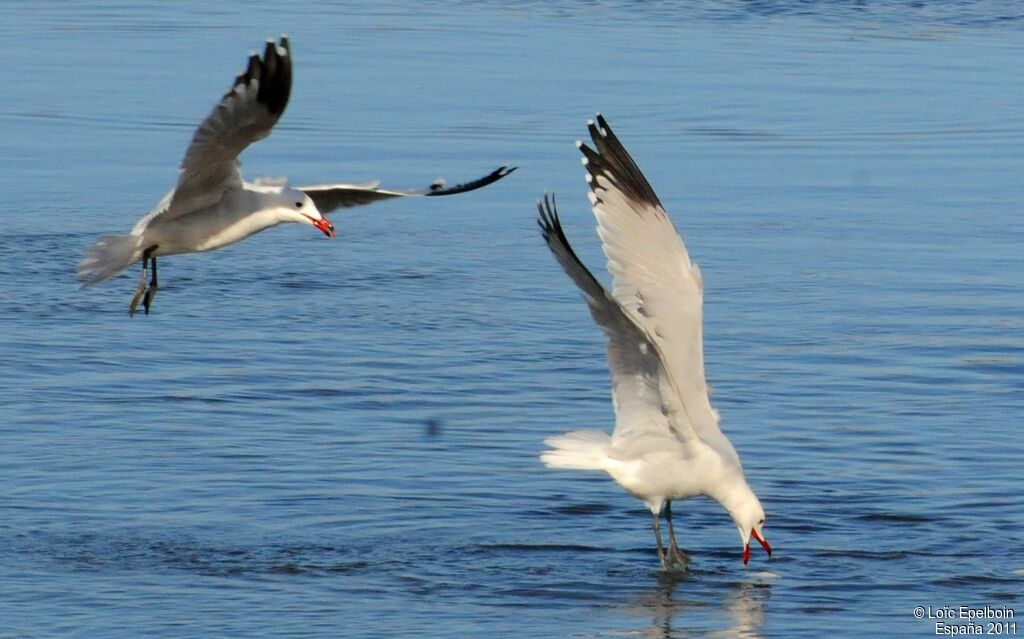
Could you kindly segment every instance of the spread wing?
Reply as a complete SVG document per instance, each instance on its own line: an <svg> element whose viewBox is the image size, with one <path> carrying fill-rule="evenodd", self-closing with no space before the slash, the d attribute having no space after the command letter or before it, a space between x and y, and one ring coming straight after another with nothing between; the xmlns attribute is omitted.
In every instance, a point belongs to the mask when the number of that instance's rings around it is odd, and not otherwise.
<svg viewBox="0 0 1024 639"><path fill-rule="evenodd" d="M545 199L538 203L539 223L546 243L560 265L581 291L593 318L607 336L607 358L612 379L613 402L616 414L616 424L613 438L614 448L639 454L664 450L669 440L679 439L685 443L696 443L698 435L684 423L672 428L669 415L676 411L664 401L666 390L671 400L672 392L657 349L613 297L581 262L570 245L560 224L553 197Z"/></svg>
<svg viewBox="0 0 1024 639"><path fill-rule="evenodd" d="M496 182L518 168L502 166L484 177L450 187L444 187L444 180L439 180L426 189L395 190L378 188L379 182L360 184L337 184L306 186L298 187L313 200L321 214L326 214L340 208L348 208L372 203L377 201L399 197L420 196L443 196L472 191Z"/></svg>
<svg viewBox="0 0 1024 639"><path fill-rule="evenodd" d="M672 417L673 428L685 422L702 440L738 462L734 448L719 429L717 412L711 407L704 369L702 337L702 311L703 283L698 268L691 262L684 244L651 186L602 116L598 114L596 123L589 122L589 132L595 148L577 143L584 157L593 212L598 222L598 230L614 281L612 296L662 355L662 361L678 397L681 413Z"/></svg>
<svg viewBox="0 0 1024 639"><path fill-rule="evenodd" d="M250 56L247 69L237 77L234 84L197 130L181 164L179 179L168 206L161 215L173 218L218 202L226 188L242 183L236 158L250 144L268 136L285 109L289 98L292 80L292 64L289 43L286 37L282 36L279 45L268 41L262 58L256 53Z"/></svg>

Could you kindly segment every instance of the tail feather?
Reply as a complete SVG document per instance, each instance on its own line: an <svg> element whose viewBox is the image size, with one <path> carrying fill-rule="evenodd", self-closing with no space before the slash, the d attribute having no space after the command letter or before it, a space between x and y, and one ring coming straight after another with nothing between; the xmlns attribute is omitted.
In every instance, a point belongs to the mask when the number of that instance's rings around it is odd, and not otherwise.
<svg viewBox="0 0 1024 639"><path fill-rule="evenodd" d="M607 450L611 442L610 437L603 431L576 431L545 439L544 443L552 448L543 452L540 457L541 461L549 467L582 470L606 470L608 459Z"/></svg>
<svg viewBox="0 0 1024 639"><path fill-rule="evenodd" d="M86 250L85 258L76 265L77 277L86 286L96 284L117 274L141 258L139 243L140 235L120 235L118 236L105 236L100 238Z"/></svg>

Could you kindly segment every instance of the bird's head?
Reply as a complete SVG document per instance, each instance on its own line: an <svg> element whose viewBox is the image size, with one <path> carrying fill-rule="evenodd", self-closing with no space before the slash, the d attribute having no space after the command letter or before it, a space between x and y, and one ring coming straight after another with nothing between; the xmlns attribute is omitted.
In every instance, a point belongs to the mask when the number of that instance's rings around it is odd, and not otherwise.
<svg viewBox="0 0 1024 639"><path fill-rule="evenodd" d="M750 554L750 541L752 536L759 543L771 558L772 550L763 533L763 529L765 522L765 513L758 499L751 493L751 499L747 501L738 508L730 512L738 529L743 546L743 562L745 566L749 562Z"/></svg>
<svg viewBox="0 0 1024 639"><path fill-rule="evenodd" d="M280 191L279 207L285 211L288 218L295 222L312 225L330 238L335 237L335 229L332 223L321 214L313 200L304 192L298 189L285 186Z"/></svg>

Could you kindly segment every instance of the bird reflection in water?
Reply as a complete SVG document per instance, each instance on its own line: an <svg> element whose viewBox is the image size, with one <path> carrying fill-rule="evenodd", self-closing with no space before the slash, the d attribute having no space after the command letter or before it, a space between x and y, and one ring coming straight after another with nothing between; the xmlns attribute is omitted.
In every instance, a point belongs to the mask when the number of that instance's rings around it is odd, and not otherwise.
<svg viewBox="0 0 1024 639"><path fill-rule="evenodd" d="M659 575L657 585L641 595L629 605L629 614L639 616L651 616L651 625L640 631L639 636L655 639L681 639L685 637L705 636L744 639L760 639L765 617L764 606L771 593L770 583L737 582L720 584L722 588L711 588L714 593L728 592L718 612L715 603L704 598L710 594L707 588L702 588L696 593L694 573L664 572ZM728 625L722 629L723 620Z"/></svg>

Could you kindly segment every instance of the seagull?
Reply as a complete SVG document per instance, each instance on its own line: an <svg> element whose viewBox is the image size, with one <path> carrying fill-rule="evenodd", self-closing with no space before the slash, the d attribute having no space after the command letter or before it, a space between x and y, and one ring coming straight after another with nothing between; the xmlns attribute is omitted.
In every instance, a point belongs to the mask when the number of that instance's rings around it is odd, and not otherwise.
<svg viewBox="0 0 1024 639"><path fill-rule="evenodd" d="M84 259L77 264L77 276L86 287L104 281L138 261L143 262L139 283L129 305L129 315L134 315L140 300L147 315L158 286L156 257L215 250L242 240L258 232L283 223L309 224L331 239L336 235L334 225L323 216L337 209L357 206L395 197L449 195L475 190L501 179L516 169L504 166L479 179L447 188L441 180L424 189L396 190L378 189L379 182L360 184L333 184L292 187L281 178L263 178L248 182L241 177L237 156L249 145L268 136L287 105L292 85L292 59L288 37L281 36L279 45L268 39L262 58L256 51L249 57L247 69L236 77L233 85L198 128L182 161L176 186L127 234L101 237L87 249ZM147 267L151 267L151 276L147 283Z"/></svg>
<svg viewBox="0 0 1024 639"><path fill-rule="evenodd" d="M604 471L650 509L659 559L664 571L686 566L689 559L677 545L671 517L671 501L704 495L718 501L732 517L742 540L744 566L749 561L751 536L758 541L770 557L771 549L763 534L765 511L745 478L737 452L719 428L719 416L710 403L702 352L702 279L683 242L649 183L600 113L587 124L594 148L577 141L590 189L589 198L614 286L609 292L582 263L570 245L561 226L553 194L537 202L542 235L556 260L582 293L592 317L605 334L616 418L612 436L600 430L579 430L544 440L548 448L539 457L548 467ZM662 542L659 519L663 508L670 533L667 551Z"/></svg>

